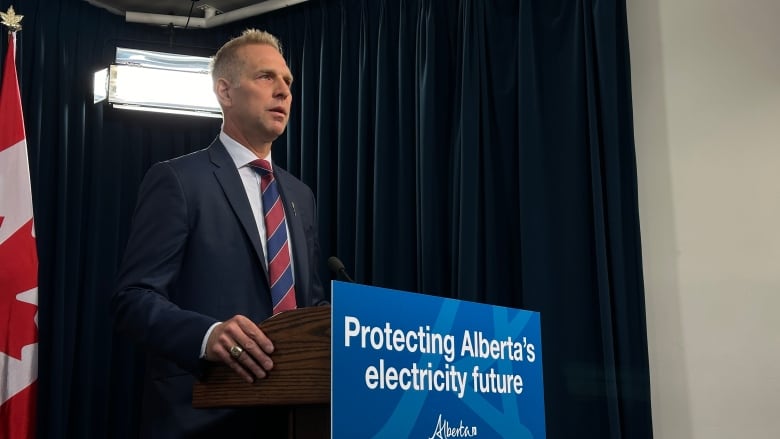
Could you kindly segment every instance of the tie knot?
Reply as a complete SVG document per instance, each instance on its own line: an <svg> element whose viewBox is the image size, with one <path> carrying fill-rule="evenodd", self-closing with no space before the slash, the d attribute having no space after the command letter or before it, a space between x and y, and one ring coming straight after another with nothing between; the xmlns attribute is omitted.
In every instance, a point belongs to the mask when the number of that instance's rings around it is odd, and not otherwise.
<svg viewBox="0 0 780 439"><path fill-rule="evenodd" d="M252 167L263 176L269 175L273 175L273 173L270 162L266 160L262 159L257 159L249 163L251 167Z"/></svg>

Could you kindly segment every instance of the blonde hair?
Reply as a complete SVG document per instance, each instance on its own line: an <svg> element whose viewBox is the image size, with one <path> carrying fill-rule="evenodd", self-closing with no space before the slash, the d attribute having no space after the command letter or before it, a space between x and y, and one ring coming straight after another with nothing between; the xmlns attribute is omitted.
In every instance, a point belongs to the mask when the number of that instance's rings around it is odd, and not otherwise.
<svg viewBox="0 0 780 439"><path fill-rule="evenodd" d="M230 40L221 47L214 56L211 61L211 71L212 79L215 83L219 78L226 78L230 83L234 83L238 81L238 77L244 64L244 60L237 55L238 49L247 45L254 44L258 44L269 45L283 55L281 44L276 36L268 32L255 29L246 29L241 35Z"/></svg>

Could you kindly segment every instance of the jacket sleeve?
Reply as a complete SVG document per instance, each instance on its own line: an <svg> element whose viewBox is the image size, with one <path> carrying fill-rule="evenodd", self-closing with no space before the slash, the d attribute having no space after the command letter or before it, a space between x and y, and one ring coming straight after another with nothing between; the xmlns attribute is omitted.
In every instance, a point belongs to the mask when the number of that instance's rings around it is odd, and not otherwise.
<svg viewBox="0 0 780 439"><path fill-rule="evenodd" d="M196 374L201 371L202 363L199 357L203 338L207 330L216 320L210 317L180 308L170 300L173 286L179 275L190 229L186 197L175 171L170 164L163 162L153 166L146 175L141 185L123 261L120 267L117 284L111 299L111 310L115 327L119 332L145 347L155 354L169 359L182 368Z"/></svg>

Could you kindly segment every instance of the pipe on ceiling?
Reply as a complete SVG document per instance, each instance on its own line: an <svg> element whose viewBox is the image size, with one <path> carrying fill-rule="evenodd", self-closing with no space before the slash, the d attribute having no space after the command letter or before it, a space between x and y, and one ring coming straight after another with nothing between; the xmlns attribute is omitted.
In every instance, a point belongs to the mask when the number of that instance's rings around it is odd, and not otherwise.
<svg viewBox="0 0 780 439"><path fill-rule="evenodd" d="M122 11L119 10L113 7L108 6L97 0L84 0L88 3L98 7L103 8L117 15L122 15Z"/></svg>
<svg viewBox="0 0 780 439"><path fill-rule="evenodd" d="M267 0L265 1L217 15L215 15L213 9L206 9L205 18L194 17L190 17L188 23L188 17L182 16L134 12L129 11L125 13L126 22L147 24L165 26L172 25L178 27L183 27L186 25L191 28L210 28L237 21L287 7L307 1L308 0Z"/></svg>

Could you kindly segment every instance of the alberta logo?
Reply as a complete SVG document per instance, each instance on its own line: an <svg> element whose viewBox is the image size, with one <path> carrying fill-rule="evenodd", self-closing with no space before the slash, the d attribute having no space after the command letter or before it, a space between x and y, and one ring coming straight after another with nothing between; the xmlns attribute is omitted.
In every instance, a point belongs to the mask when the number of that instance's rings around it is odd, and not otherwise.
<svg viewBox="0 0 780 439"><path fill-rule="evenodd" d="M456 424L451 425L449 421L443 418L440 413L432 435L427 439L438 439L459 438L478 437L478 430L476 426L465 426L462 419Z"/></svg>

